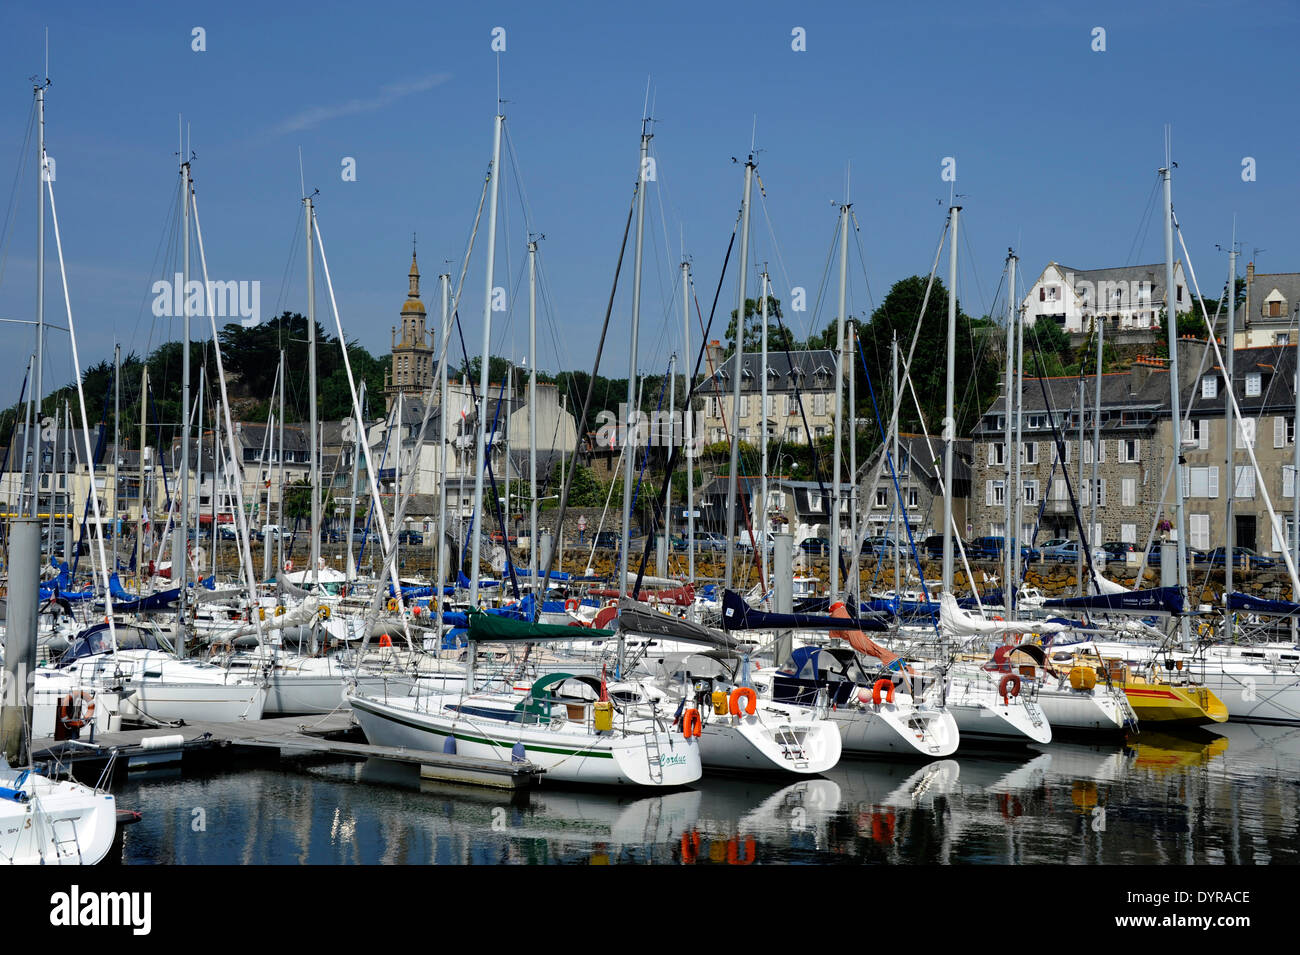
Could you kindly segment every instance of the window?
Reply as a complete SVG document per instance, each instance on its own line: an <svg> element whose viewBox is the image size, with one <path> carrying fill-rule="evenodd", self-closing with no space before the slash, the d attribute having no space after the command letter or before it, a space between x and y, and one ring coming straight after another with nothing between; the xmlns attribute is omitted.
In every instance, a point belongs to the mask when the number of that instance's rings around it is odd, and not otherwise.
<svg viewBox="0 0 1300 955"><path fill-rule="evenodd" d="M1052 499L1056 501L1067 501L1069 497L1067 486L1065 479L1058 478L1053 481Z"/></svg>
<svg viewBox="0 0 1300 955"><path fill-rule="evenodd" d="M887 491L884 489L876 489L874 497L874 507L879 508L884 508L888 506Z"/></svg>
<svg viewBox="0 0 1300 955"><path fill-rule="evenodd" d="M1137 543L1137 524L1121 524L1120 537L1122 543Z"/></svg>
<svg viewBox="0 0 1300 955"><path fill-rule="evenodd" d="M813 407L813 414L821 416L827 414L827 395L823 393L814 394Z"/></svg>
<svg viewBox="0 0 1300 955"><path fill-rule="evenodd" d="M1212 467L1194 467L1186 470L1189 476L1187 492L1186 496L1197 498L1218 498L1218 483L1219 471L1218 466Z"/></svg>
<svg viewBox="0 0 1300 955"><path fill-rule="evenodd" d="M1189 524L1189 543L1193 548L1204 550L1210 548L1210 527L1208 514L1189 514L1188 518Z"/></svg>
<svg viewBox="0 0 1300 955"><path fill-rule="evenodd" d="M1037 442L1024 442L1021 446L1021 463L1030 465L1037 464Z"/></svg>
<svg viewBox="0 0 1300 955"><path fill-rule="evenodd" d="M1027 416L1025 427L1032 429L1041 429L1045 427L1045 416L1041 414L1032 414Z"/></svg>
<svg viewBox="0 0 1300 955"><path fill-rule="evenodd" d="M915 509L919 508L919 491L915 488L909 488L906 495L907 505L908 509Z"/></svg>
<svg viewBox="0 0 1300 955"><path fill-rule="evenodd" d="M740 408L739 417L745 417L749 415L749 397L743 394L740 398Z"/></svg>
<svg viewBox="0 0 1300 955"><path fill-rule="evenodd" d="M1274 416L1274 448L1281 448L1294 443L1295 439L1294 416Z"/></svg>
<svg viewBox="0 0 1300 955"><path fill-rule="evenodd" d="M1134 463L1140 461L1140 440L1136 439L1121 439L1117 442L1118 446L1118 460L1122 463Z"/></svg>
<svg viewBox="0 0 1300 955"><path fill-rule="evenodd" d="M1217 397L1217 377L1212 375L1208 375L1202 378L1202 399L1213 399Z"/></svg>
<svg viewBox="0 0 1300 955"><path fill-rule="evenodd" d="M1184 442L1194 442L1202 450L1207 450L1209 446L1209 421L1204 419L1193 419L1184 422L1183 431Z"/></svg>
<svg viewBox="0 0 1300 955"><path fill-rule="evenodd" d="M1237 420L1237 446L1243 448L1247 447L1254 448L1256 436L1256 420L1252 418L1241 418Z"/></svg>
<svg viewBox="0 0 1300 955"><path fill-rule="evenodd" d="M1246 375L1245 380L1245 396L1250 397L1258 397L1261 393L1261 385L1262 377L1260 372L1251 372Z"/></svg>
<svg viewBox="0 0 1300 955"><path fill-rule="evenodd" d="M1294 518L1291 516L1285 516L1285 524L1287 539L1287 549L1294 554L1296 543L1296 530ZM1278 552L1282 551L1281 542L1278 536L1276 524L1271 526L1272 547L1273 551Z"/></svg>
<svg viewBox="0 0 1300 955"><path fill-rule="evenodd" d="M1241 499L1253 499L1255 495L1255 471L1253 466L1236 466L1236 483L1234 497Z"/></svg>
<svg viewBox="0 0 1300 955"><path fill-rule="evenodd" d="M1039 499L1039 483L1036 479L1023 482L1023 499L1025 504L1036 505Z"/></svg>
<svg viewBox="0 0 1300 955"><path fill-rule="evenodd" d="M989 465L1002 465L1006 463L1005 448L1004 443L998 442L991 444L989 450Z"/></svg>
<svg viewBox="0 0 1300 955"><path fill-rule="evenodd" d="M1093 485L1091 479L1083 481L1081 506L1091 506L1092 502L1091 494ZM1106 505L1106 479L1102 478L1097 483L1098 492L1097 499L1097 506L1102 507Z"/></svg>
<svg viewBox="0 0 1300 955"><path fill-rule="evenodd" d="M801 434L800 430L796 428L789 428L786 432L786 441L792 443L800 443Z"/></svg>
<svg viewBox="0 0 1300 955"><path fill-rule="evenodd" d="M1285 345L1289 344L1289 333L1277 333L1275 336L1275 345Z"/></svg>
<svg viewBox="0 0 1300 955"><path fill-rule="evenodd" d="M1001 480L996 481L986 481L986 505L991 506L1001 506L1005 504L1005 483Z"/></svg>
<svg viewBox="0 0 1300 955"><path fill-rule="evenodd" d="M1083 449L1083 460L1085 464L1089 464L1093 462L1093 442L1089 439L1084 442ZM1097 459L1099 463L1105 463L1105 441L1100 439L1097 443Z"/></svg>
<svg viewBox="0 0 1300 955"><path fill-rule="evenodd" d="M1133 478L1123 478L1121 484L1121 505L1128 507L1136 506L1136 480Z"/></svg>

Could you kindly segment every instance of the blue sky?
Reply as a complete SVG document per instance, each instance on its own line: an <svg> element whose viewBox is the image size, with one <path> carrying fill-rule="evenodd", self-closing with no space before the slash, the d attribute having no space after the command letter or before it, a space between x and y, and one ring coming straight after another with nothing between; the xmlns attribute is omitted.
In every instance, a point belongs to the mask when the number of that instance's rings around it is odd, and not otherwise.
<svg viewBox="0 0 1300 955"><path fill-rule="evenodd" d="M1146 209L1164 153L1164 123L1173 124L1176 206L1203 290L1221 288L1234 214L1244 255L1264 271L1300 271L1296 202L1300 155L1293 117L1297 9L1285 3L905 5L675 4L640 5L315 3L8 5L0 19L0 185L7 202L22 159L28 163L0 270L0 318L31 318L35 300L35 194L32 159L22 148L48 26L52 85L47 96L47 134L83 364L110 357L113 341L141 353L178 334L177 322L152 316L150 285L171 274L179 250L168 229L175 199L178 115L188 124L206 248L213 278L260 282L262 316L305 308L298 150L308 191L319 187L318 211L347 336L384 353L405 293L412 232L418 232L426 305L436 314L436 273L459 270L489 157L499 68L510 146L503 168L496 282L510 292L511 312L494 316L494 352L525 357L527 285L520 285L528 228L546 234L541 246L548 305L541 334L543 368L590 368L633 181L647 79L651 85L658 180L649 187L640 369L660 373L681 339L676 281L683 237L706 312L741 196L741 160L755 138L767 210L755 199L751 270L768 261L778 298L806 287L809 311L786 316L798 336L832 318L835 275L815 311L847 174L860 231L851 256L849 311L867 313L899 278L929 271L950 191L940 177L942 158L955 157L964 213L960 293L968 312L991 309L1008 245L1017 247L1029 283L1050 259L1081 269L1162 260L1160 220ZM0 403L14 400L33 335L21 326L0 326L8 371L0 376ZM460 307L470 348L480 342L484 265L481 237ZM623 281L602 372L626 375L630 281ZM50 385L71 379L66 343L56 331L45 377ZM46 316L62 325L63 309L51 239ZM341 181L342 158L356 159L357 181ZM735 307L735 274L725 283L721 305ZM1242 158L1255 158L1256 181L1242 182ZM506 52L490 50L496 26L505 28ZM206 51L192 51L192 28L205 29ZM791 50L794 28L806 31L806 51ZM1105 29L1105 51L1093 51L1095 27Z"/></svg>

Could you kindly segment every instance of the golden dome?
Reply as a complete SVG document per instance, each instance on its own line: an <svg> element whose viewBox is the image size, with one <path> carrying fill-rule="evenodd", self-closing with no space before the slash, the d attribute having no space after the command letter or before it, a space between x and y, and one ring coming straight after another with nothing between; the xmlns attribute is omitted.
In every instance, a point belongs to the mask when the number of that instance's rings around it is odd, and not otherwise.
<svg viewBox="0 0 1300 955"><path fill-rule="evenodd" d="M412 298L406 301L402 309L402 314L414 313L425 314L427 310L420 300Z"/></svg>

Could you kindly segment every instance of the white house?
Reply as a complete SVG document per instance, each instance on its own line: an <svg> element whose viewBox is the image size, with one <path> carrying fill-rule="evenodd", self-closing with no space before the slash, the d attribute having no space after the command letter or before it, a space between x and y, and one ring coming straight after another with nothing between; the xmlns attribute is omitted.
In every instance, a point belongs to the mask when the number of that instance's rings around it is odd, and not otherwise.
<svg viewBox="0 0 1300 955"><path fill-rule="evenodd" d="M1066 333L1083 333L1088 331L1095 316L1115 330L1159 329L1164 302L1165 264L1158 264L1087 270L1072 269L1051 261L1030 289L1022 305L1027 324L1032 326L1039 319L1055 321ZM1186 284L1181 261L1175 263L1175 313L1191 308L1191 297Z"/></svg>

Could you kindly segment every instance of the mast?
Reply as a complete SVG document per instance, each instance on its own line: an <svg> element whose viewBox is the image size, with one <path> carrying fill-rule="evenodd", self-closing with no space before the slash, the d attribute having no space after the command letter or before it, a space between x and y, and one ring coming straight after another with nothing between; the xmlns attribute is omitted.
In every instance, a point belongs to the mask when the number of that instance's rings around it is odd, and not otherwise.
<svg viewBox="0 0 1300 955"><path fill-rule="evenodd" d="M744 182L740 255L738 270L739 278L737 325L733 356L734 377L732 411L732 428L728 482L727 513L727 529L724 576L724 589L732 589L736 530L736 511L738 488L740 411L743 370L745 316L751 190L755 165L752 156L746 160Z"/></svg>
<svg viewBox="0 0 1300 955"><path fill-rule="evenodd" d="M1015 510L1015 523L1018 540L1024 529L1023 509L1024 501L1022 485L1022 463L1019 450L1023 445L1023 421L1024 355L1023 350L1024 316L1022 307L1016 316L1016 385L1014 389L1016 423L1015 442L1017 449L1014 468L1017 491ZM1014 582L1017 587L1021 577L1022 551L1019 541L1013 555ZM1016 602L1013 586L1012 601L1011 605L1014 610ZM1012 282L1011 289L1014 298L1015 286Z"/></svg>
<svg viewBox="0 0 1300 955"><path fill-rule="evenodd" d="M769 530L768 511L768 393L767 383L768 375L768 318L767 313L769 276L765 267L762 277L762 286L760 310L762 327L761 340L762 359L761 364L760 430L761 438L760 498L761 502L758 512L760 523L759 547L761 552L761 579L766 582L769 578L767 539Z"/></svg>
<svg viewBox="0 0 1300 955"><path fill-rule="evenodd" d="M842 414L842 394L844 382L844 357L849 215L850 207L847 202L840 206L840 272L837 320L833 440L833 476L831 500L831 528L829 534L829 569L830 579L829 596L832 601L838 597L840 588L839 568L841 523L840 517L842 442L841 422Z"/></svg>
<svg viewBox="0 0 1300 955"><path fill-rule="evenodd" d="M195 480L197 495L195 511L195 542L199 540L202 507L201 502L201 492L203 468L202 464L204 416L205 364L201 364L200 369L200 383L198 399L198 417ZM215 540L216 528L214 524L212 531Z"/></svg>
<svg viewBox="0 0 1300 955"><path fill-rule="evenodd" d="M312 589L319 596L320 590L320 512L318 444L317 373L314 273L314 207L312 197L308 196L305 200L307 211L307 262L309 382L309 395L310 463L309 467L310 497L311 546L310 551ZM398 458L400 462L400 441Z"/></svg>
<svg viewBox="0 0 1300 955"><path fill-rule="evenodd" d="M364 422L357 422L355 431L354 452L352 460L351 489L348 526L347 531L346 574L348 580L353 580L356 575L356 568L353 561L352 548L356 509L356 501L358 478L361 462L361 442L364 436ZM366 384L363 379L359 386L361 407L365 407L365 390Z"/></svg>
<svg viewBox="0 0 1300 955"><path fill-rule="evenodd" d="M1085 394L1083 377L1081 373L1077 385L1078 429L1078 442L1077 479L1079 487L1083 487L1084 438ZM1091 550L1091 529L1081 529L1081 538L1077 561L1076 576L1078 596L1082 597L1086 592L1084 581L1084 569L1088 562L1085 559L1085 554ZM1097 488L1093 485L1089 490L1088 500L1096 500Z"/></svg>
<svg viewBox="0 0 1300 955"><path fill-rule="evenodd" d="M529 265L529 415L529 495L530 499L529 522L529 564L530 578L539 602L544 597L546 590L545 582L538 582L539 564L538 513L537 490L537 352L536 329L536 262L537 242L533 240L528 242Z"/></svg>
<svg viewBox="0 0 1300 955"><path fill-rule="evenodd" d="M953 515L952 508L953 486L953 461L955 448L956 428L954 414L956 328L957 322L957 295L956 291L958 251L958 232L960 207L955 205L950 208L952 230L950 255L947 347L945 417L943 423L944 467L944 533L942 569L942 592L951 594L953 582Z"/></svg>
<svg viewBox="0 0 1300 955"><path fill-rule="evenodd" d="M849 351L846 368L849 382L849 492L850 524L852 540L852 548L850 560L851 576L851 585L847 588L855 600L860 596L860 576L859 565L861 545L859 535L856 440L857 427L856 416L856 366L857 356L856 325L850 321L847 325L848 345Z"/></svg>
<svg viewBox="0 0 1300 955"><path fill-rule="evenodd" d="M284 567L285 489L286 474L285 467L285 446L284 435L286 378L285 373L285 353L281 347L279 378L281 385L279 396L278 438L279 444L279 509L276 539L277 563L277 576ZM264 540L264 550L270 547L270 543ZM270 511L268 494L267 517Z"/></svg>
<svg viewBox="0 0 1300 955"><path fill-rule="evenodd" d="M448 367L446 341L449 324L449 293L450 273L444 273L439 276L440 283L443 344L442 349L443 358L440 362L440 432L439 477L438 560L436 601L438 627L436 633L441 634L443 595L448 564L446 543L447 483L451 470L447 465L447 432L449 424L448 409ZM355 501L355 489L352 495Z"/></svg>
<svg viewBox="0 0 1300 955"><path fill-rule="evenodd" d="M1160 170L1164 188L1164 231L1166 263L1165 316L1170 363L1169 376L1171 395L1171 412L1175 434L1181 435L1181 399L1178 375L1177 333L1175 291L1175 274L1173 252L1172 193L1171 175L1172 161L1167 159L1168 165ZM1188 599L1187 546L1185 530L1185 516L1183 500L1183 455L1179 440L1175 448L1176 479L1174 483L1174 511L1178 556L1178 585L1184 604ZM1190 618L1184 612L1180 617L1181 637L1185 645L1190 636Z"/></svg>
<svg viewBox="0 0 1300 955"><path fill-rule="evenodd" d="M899 402L898 359L898 350L897 331L894 330L891 342L891 392L895 409ZM897 423L898 417L894 414L895 425L891 436L894 467L895 474L898 474L899 458L899 428ZM899 547L894 546L894 590L897 597L901 590L901 558ZM904 502L899 500L894 512L894 539L896 546L901 539L900 519L903 515Z"/></svg>
<svg viewBox="0 0 1300 955"><path fill-rule="evenodd" d="M491 181L483 311L483 341L479 391L478 428L476 447L475 489L473 503L471 538L470 592L469 599L471 610L478 606L480 568L479 567L483 521L483 482L486 464L487 393L490 385L488 359L491 337L491 308L494 274L501 139L504 115L498 113L494 121L494 149L490 175ZM471 642L468 657L468 686L472 689L476 651L476 645Z"/></svg>
<svg viewBox="0 0 1300 955"><path fill-rule="evenodd" d="M188 294L190 278L190 212L188 199L190 167L182 152L181 180L183 267L182 301L183 325L181 420L181 456L177 474L177 517L173 527L172 580L179 589L177 605L177 655L182 658L186 656L184 630L186 606L188 508L190 385L190 303Z"/></svg>
<svg viewBox="0 0 1300 955"><path fill-rule="evenodd" d="M135 564L137 576L142 578L146 569L144 562L147 551L144 543L143 534L146 495L145 486L145 465L147 430L147 414L148 368L147 363L142 363L142 381L140 401L140 439L138 505L136 543L137 555Z"/></svg>
<svg viewBox="0 0 1300 955"><path fill-rule="evenodd" d="M635 448L639 430L636 426L639 407L637 400L638 351L645 209L645 193L647 185L648 153L650 139L649 120L643 119L640 143L637 189L637 218L635 243L631 325L629 351L629 371L627 388L626 429L624 448L624 477L622 519L622 539L619 551L619 581L618 586L620 599L628 594L628 555L630 538ZM624 640L621 629L619 634L618 657L620 665L623 657Z"/></svg>
<svg viewBox="0 0 1300 955"><path fill-rule="evenodd" d="M1097 334L1096 361L1094 371L1093 445L1092 488L1089 524L1089 547L1100 546L1100 535L1097 530L1097 511L1100 494L1099 473L1099 462L1101 447L1100 431L1101 421L1101 397L1104 332L1105 322L1098 320L1094 313L1093 321ZM1085 595L1090 591L1086 586L1083 591ZM1179 433L1175 427L1175 435Z"/></svg>
<svg viewBox="0 0 1300 955"><path fill-rule="evenodd" d="M115 344L114 353L114 458L113 481L114 494L113 501L113 573L118 571L118 542L120 526L119 518L120 476L122 459L120 441L120 397L121 391L120 380L121 376L120 345Z"/></svg>
<svg viewBox="0 0 1300 955"><path fill-rule="evenodd" d="M1233 590L1235 554L1235 536L1234 499L1236 487L1235 464L1235 429L1233 393L1234 386L1235 314L1235 264L1236 258L1234 229L1233 243L1229 251L1230 275L1228 285L1228 306L1225 363L1225 380L1226 480L1227 488L1225 507L1225 578L1223 593L1226 615L1227 636L1230 642L1233 636L1234 620L1230 609L1229 596ZM1295 490L1293 474L1293 495Z"/></svg>
<svg viewBox="0 0 1300 955"><path fill-rule="evenodd" d="M39 463L41 455L40 423L43 394L44 307L45 243L45 182L48 174L45 147L44 91L47 84L36 87L38 137L38 156L39 172L37 185L38 189L37 305L36 312L37 329L33 396L35 412L36 438L32 443L31 484L31 517L39 517Z"/></svg>
<svg viewBox="0 0 1300 955"><path fill-rule="evenodd" d="M1019 445L1013 442L1013 391L1019 388L1014 376L1015 358L1014 316L1015 296L1015 278L1016 256L1010 249L1007 257L1008 277L1008 314L1006 336L1005 397L1004 463L1006 490L1004 497L1005 513L1005 524L1003 564L1004 571L1003 606L1009 611L1012 606L1010 596L1013 584L1013 551L1019 551L1019 528L1013 535L1012 495L1020 493L1019 480L1013 481L1013 450L1018 463L1020 451Z"/></svg>
<svg viewBox="0 0 1300 955"><path fill-rule="evenodd" d="M689 453L694 447L694 423L693 410L688 400L684 408L684 438L688 451L686 464L687 480L687 493L686 508L687 530L688 580L693 584L695 580L695 550L694 489L693 483L694 457ZM681 265L682 275L682 298L684 341L683 354L687 356L691 355L690 346L689 295L690 277L690 263L684 260ZM689 372L684 375L685 392L688 398L691 392L691 384Z"/></svg>

